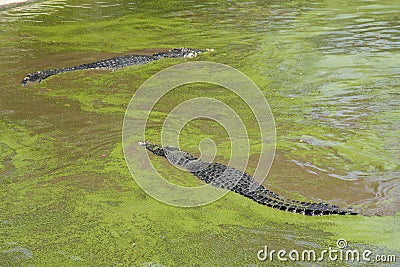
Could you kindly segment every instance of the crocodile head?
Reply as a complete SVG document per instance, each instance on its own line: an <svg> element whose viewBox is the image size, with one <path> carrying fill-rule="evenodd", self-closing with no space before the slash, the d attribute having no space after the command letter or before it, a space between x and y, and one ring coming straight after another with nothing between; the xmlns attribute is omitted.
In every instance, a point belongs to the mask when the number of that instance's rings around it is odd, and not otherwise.
<svg viewBox="0 0 400 267"><path fill-rule="evenodd" d="M214 51L214 49L199 49L181 48L174 48L176 49L169 50L166 52L155 54L152 56L159 57L177 58L181 57L188 58L193 58L197 57L198 54L201 53L207 52Z"/></svg>
<svg viewBox="0 0 400 267"><path fill-rule="evenodd" d="M165 146L167 147L162 147L158 145L145 141L146 142L139 142L139 145L146 147L147 150L158 156L162 156L168 159L171 164L182 169L192 172L200 171L210 165L210 163L203 162L194 156L187 152L181 150L175 147Z"/></svg>
<svg viewBox="0 0 400 267"><path fill-rule="evenodd" d="M42 80L41 75L44 73L41 71L40 71L33 73L29 73L22 81L22 86L26 86L28 83L29 82L40 82Z"/></svg>

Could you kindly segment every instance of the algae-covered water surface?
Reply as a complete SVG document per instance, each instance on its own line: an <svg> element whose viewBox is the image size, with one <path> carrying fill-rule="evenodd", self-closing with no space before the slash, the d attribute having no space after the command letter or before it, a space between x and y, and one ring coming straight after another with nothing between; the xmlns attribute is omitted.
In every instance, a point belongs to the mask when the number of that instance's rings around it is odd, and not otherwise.
<svg viewBox="0 0 400 267"><path fill-rule="evenodd" d="M0 101L0 266L349 266L398 266L400 259L400 170L399 166L400 76L400 4L396 1L194 1L138 1L132 0L102 1L51 0L33 2L0 8L0 76L2 81ZM134 180L125 162L121 135L125 111L140 85L159 71L181 62L210 61L228 65L244 73L257 85L269 103L276 125L276 150L274 163L263 185L284 197L304 201L321 201L357 210L361 215L309 217L271 209L232 192L208 205L190 208L170 206L158 201L145 193ZM251 111L239 97L225 88L210 84L196 83L178 87L167 94L154 106L147 123L146 139L159 143L163 122L171 111L183 101L200 97L214 98L235 109L249 132L250 156L246 171L253 175L259 158L260 136ZM37 84L21 87L21 81L27 73L52 68L72 66L120 55L136 53L148 55L176 47L213 48L213 52L201 54L195 59L180 58L159 60L145 65L113 70L96 70L78 71L57 75ZM227 165L231 153L228 133L215 121L199 118L185 124L179 136L181 148L199 156L199 143L212 138L217 146L216 160ZM177 185L194 186L202 184L195 177L172 166L164 159L150 156L153 166ZM319 257L323 250L338 250L331 258L301 259L302 252L315 251ZM347 261L344 255L348 250L360 252L360 260ZM269 251L287 251L279 258L276 253L263 260L266 245ZM364 251L370 251L369 262L362 258Z"/></svg>

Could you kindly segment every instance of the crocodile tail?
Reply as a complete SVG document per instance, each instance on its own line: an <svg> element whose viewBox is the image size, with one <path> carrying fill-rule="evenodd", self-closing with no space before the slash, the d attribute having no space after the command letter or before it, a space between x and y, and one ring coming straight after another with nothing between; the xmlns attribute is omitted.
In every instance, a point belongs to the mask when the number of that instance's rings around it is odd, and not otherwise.
<svg viewBox="0 0 400 267"><path fill-rule="evenodd" d="M340 209L332 205L331 205L324 203L308 203L311 205L294 205L289 203L281 202L282 203L278 203L272 204L272 208L275 208L281 210L292 212L309 216L313 216L334 215L355 215L358 214L350 210L346 210ZM268 207L271 204L267 203Z"/></svg>
<svg viewBox="0 0 400 267"><path fill-rule="evenodd" d="M263 189L253 191L247 194L242 194L245 196L252 199L257 202L275 209L292 212L309 216L313 216L332 215L336 214L341 215L356 215L357 213L351 210L345 210L341 209L334 205L329 204L322 202L318 203L302 202L297 201L288 199L284 199L280 197L275 194L270 194L272 193L261 186ZM267 194L265 190L269 192Z"/></svg>
<svg viewBox="0 0 400 267"><path fill-rule="evenodd" d="M52 69L34 72L35 73L29 73L22 81L22 86L26 86L28 82L41 82L42 80L54 75L65 72L70 71L69 68L60 68L58 69Z"/></svg>
<svg viewBox="0 0 400 267"><path fill-rule="evenodd" d="M310 206L314 207L319 206L332 209L338 208L340 207L331 204L323 203L325 202L316 203L301 201L289 199L282 198L277 194L273 192L270 191L261 185L256 189L260 192L262 192L262 194L267 195L274 198L286 203L289 203L298 206L310 207Z"/></svg>

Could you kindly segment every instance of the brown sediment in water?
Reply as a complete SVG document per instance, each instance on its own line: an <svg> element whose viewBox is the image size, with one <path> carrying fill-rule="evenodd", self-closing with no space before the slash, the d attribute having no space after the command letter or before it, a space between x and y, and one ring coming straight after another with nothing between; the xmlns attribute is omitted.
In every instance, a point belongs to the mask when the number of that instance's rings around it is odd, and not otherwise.
<svg viewBox="0 0 400 267"><path fill-rule="evenodd" d="M352 207L357 211L364 215L392 215L400 211L400 201L396 200L396 187L391 190L378 189L382 182L368 177L351 180L345 180L333 178L327 173L321 171L319 172L314 169L310 169L304 166L300 166L292 162L277 150L270 172L263 184L267 188L281 196L287 198L296 199L303 198L307 201L308 200L335 204L341 207ZM254 170L258 161L258 155L252 155L249 162L249 169ZM386 203L390 200L390 206Z"/></svg>

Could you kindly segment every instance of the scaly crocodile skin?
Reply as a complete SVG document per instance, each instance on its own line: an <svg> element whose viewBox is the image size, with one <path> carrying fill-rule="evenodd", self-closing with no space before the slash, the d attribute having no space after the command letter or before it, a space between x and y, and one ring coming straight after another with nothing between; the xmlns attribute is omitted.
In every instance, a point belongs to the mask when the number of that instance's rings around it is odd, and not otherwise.
<svg viewBox="0 0 400 267"><path fill-rule="evenodd" d="M214 49L199 49L179 48L168 50L169 51L154 54L150 56L140 55L133 55L119 56L95 62L80 65L71 67L52 69L34 72L27 75L22 81L22 86L24 86L29 82L40 82L45 79L56 74L78 70L93 69L113 69L136 65L141 65L146 64L152 61L159 60L165 58L176 58L180 57L191 58L196 57L200 53L211 51Z"/></svg>
<svg viewBox="0 0 400 267"><path fill-rule="evenodd" d="M342 215L354 215L358 213L351 210L344 210L334 205L321 202L317 203L302 202L283 198L267 189L262 185L257 183L251 176L234 168L218 163L213 163L203 162L189 153L170 146L163 147L147 142L138 142L155 155L167 158L171 164L175 165L188 171L200 179L213 186L231 190L255 201L259 203L276 209L312 216L337 214Z"/></svg>

